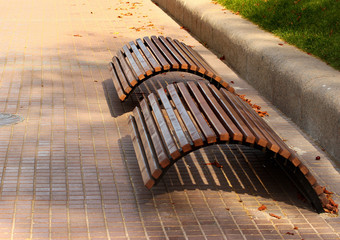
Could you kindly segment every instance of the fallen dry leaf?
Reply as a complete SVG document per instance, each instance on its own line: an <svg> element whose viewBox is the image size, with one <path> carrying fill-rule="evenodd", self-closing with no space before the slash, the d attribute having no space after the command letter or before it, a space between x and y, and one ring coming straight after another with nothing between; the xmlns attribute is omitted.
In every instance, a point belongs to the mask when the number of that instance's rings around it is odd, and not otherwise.
<svg viewBox="0 0 340 240"><path fill-rule="evenodd" d="M268 111L263 111L259 110L261 109L261 107L255 104L252 104L250 99L246 98L245 95L238 95L242 100L246 102L257 112L260 117L270 116L269 115L267 112Z"/></svg>
<svg viewBox="0 0 340 240"><path fill-rule="evenodd" d="M76 37L82 37L82 36L78 34L76 34L72 36Z"/></svg>
<svg viewBox="0 0 340 240"><path fill-rule="evenodd" d="M329 191L324 187L323 193L324 192L326 194L335 194L333 192Z"/></svg>
<svg viewBox="0 0 340 240"><path fill-rule="evenodd" d="M266 210L268 208L263 204L257 209L260 211Z"/></svg>
<svg viewBox="0 0 340 240"><path fill-rule="evenodd" d="M278 219L281 219L281 216L276 215L272 213L269 213L269 215Z"/></svg>
<svg viewBox="0 0 340 240"><path fill-rule="evenodd" d="M205 163L205 165L212 165L217 167L218 168L222 168L224 167L215 160L213 163Z"/></svg>
<svg viewBox="0 0 340 240"><path fill-rule="evenodd" d="M338 207L338 203L337 205L332 198L329 198L329 201L332 206Z"/></svg>

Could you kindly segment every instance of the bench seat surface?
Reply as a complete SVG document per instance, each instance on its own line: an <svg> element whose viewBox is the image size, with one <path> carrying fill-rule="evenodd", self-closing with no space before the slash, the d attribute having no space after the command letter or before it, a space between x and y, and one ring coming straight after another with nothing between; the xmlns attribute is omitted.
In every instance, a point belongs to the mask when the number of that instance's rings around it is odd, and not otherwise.
<svg viewBox="0 0 340 240"><path fill-rule="evenodd" d="M195 150L213 144L241 144L267 151L280 165L317 210L321 211L327 201L316 180L305 165L299 159L295 151L291 150L267 123L244 101L234 93L223 88L218 89L212 84L201 81L185 83L182 82L171 84L144 98L134 110L129 119L136 154L145 186L150 189L159 182L162 177L173 164L182 157Z"/></svg>
<svg viewBox="0 0 340 240"><path fill-rule="evenodd" d="M233 91L232 87L217 74L213 69L193 48L178 40L162 36L152 36L137 39L136 42L132 41L122 47L112 59L112 62L109 63L109 67L114 85L119 98L121 101L125 101L128 96L132 93L135 88L146 80L158 74L168 71L183 71L192 73L203 77L219 87L223 87L231 91Z"/></svg>

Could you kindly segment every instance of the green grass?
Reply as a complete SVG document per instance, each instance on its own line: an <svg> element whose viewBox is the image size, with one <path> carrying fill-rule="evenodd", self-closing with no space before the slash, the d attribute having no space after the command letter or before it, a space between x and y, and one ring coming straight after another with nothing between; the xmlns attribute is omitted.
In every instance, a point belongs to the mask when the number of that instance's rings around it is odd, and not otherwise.
<svg viewBox="0 0 340 240"><path fill-rule="evenodd" d="M218 0L216 1L225 7L225 8L237 13L255 23L264 29L279 37L288 43L296 46L306 52L315 55L336 69L340 71L340 0Z"/></svg>

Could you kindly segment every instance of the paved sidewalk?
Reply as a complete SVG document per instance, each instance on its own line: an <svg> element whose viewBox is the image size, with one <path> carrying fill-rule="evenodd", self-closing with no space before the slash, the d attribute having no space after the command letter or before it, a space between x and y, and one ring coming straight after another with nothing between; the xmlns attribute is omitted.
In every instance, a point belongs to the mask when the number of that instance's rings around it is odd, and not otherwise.
<svg viewBox="0 0 340 240"><path fill-rule="evenodd" d="M340 184L339 169L334 166L324 153L308 139L305 135L247 84L239 78L214 55L206 49L160 9L150 1L82 0L58 0L6 1L0 0L0 113L18 114L24 118L24 122L0 127L0 239L267 239L340 239L340 218L326 214L317 214L302 200L297 191L280 171L270 163L264 164L266 159L263 153L249 148L236 146L215 146L201 150L189 155L171 169L160 184L150 192L143 187L127 125L127 117L141 94L136 93L126 104L121 104L115 92L107 66L112 56L126 42L148 35L166 35L183 41L195 47L224 78L234 81L234 87L270 113L269 122L303 158L320 183L335 192L334 199L339 202ZM139 92L146 92L177 79L174 74L164 74L149 81ZM217 159L224 167L219 169L203 164ZM180 79L198 79L193 75L183 74ZM264 203L268 209L260 212L257 208ZM269 212L278 215L281 219L270 217ZM315 156L321 156L321 161L315 161Z"/></svg>

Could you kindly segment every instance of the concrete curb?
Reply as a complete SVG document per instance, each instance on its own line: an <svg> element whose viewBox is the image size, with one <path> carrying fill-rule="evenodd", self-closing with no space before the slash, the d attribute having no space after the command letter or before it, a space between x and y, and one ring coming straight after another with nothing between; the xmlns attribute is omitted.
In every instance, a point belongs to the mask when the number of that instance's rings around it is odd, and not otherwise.
<svg viewBox="0 0 340 240"><path fill-rule="evenodd" d="M155 2L212 49L225 57L225 61L244 79L252 85L264 96L295 122L298 126L312 136L330 155L340 162L340 73L319 60L305 53L260 29L255 25L228 11L224 10L221 6L212 4L209 0L197 0L193 1L183 0L152 0Z"/></svg>

